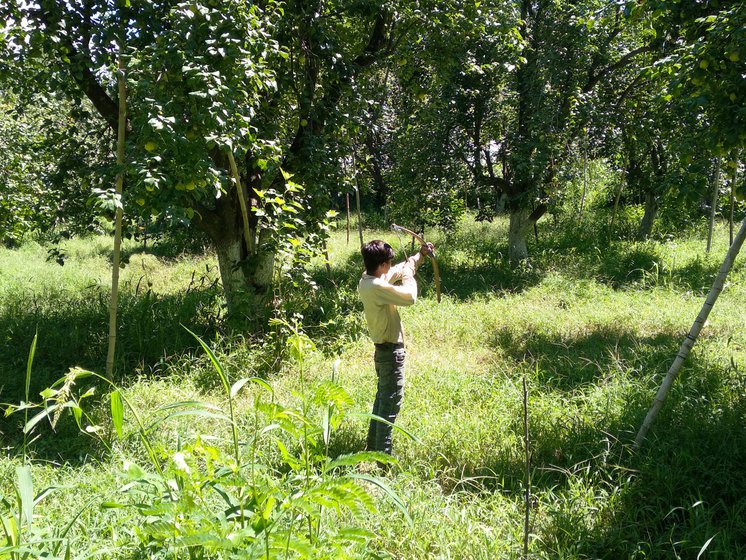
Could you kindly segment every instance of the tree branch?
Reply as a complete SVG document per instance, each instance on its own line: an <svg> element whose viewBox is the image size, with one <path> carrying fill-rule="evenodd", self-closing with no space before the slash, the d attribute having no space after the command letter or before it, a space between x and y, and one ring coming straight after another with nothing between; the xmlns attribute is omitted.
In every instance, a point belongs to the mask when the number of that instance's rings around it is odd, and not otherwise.
<svg viewBox="0 0 746 560"><path fill-rule="evenodd" d="M89 57L79 52L67 34L57 34L60 44L60 53L67 56L69 63L63 59L62 63L67 65L71 75L76 84L91 102L101 116L113 131L117 132L118 122L118 105L108 94L98 81L91 69L93 64ZM54 33L64 18L62 10L55 0L48 0L41 3L41 9L37 11L40 20L50 33Z"/></svg>
<svg viewBox="0 0 746 560"><path fill-rule="evenodd" d="M644 45L627 53L614 63L598 71L595 75L589 72L589 77L587 82L583 89L584 92L588 92L592 90L598 82L614 72L625 67L633 62L635 57L643 53L649 52L653 52L653 45L647 44L649 45Z"/></svg>

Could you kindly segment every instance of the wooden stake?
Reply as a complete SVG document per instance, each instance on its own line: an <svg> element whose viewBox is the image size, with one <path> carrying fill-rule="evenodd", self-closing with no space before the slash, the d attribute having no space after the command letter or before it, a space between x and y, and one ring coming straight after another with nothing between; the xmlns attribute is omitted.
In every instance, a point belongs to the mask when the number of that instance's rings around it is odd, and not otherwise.
<svg viewBox="0 0 746 560"><path fill-rule="evenodd" d="M251 233L249 222L248 209L244 192L240 181L240 177L234 156L230 148L227 153L234 181L236 185L241 211L244 228L244 236L248 253L252 256L255 252L255 246L253 237Z"/></svg>
<svg viewBox="0 0 746 560"><path fill-rule="evenodd" d="M587 132L584 128L583 156L583 185L579 209L578 219L582 221L587 190Z"/></svg>
<svg viewBox="0 0 746 560"><path fill-rule="evenodd" d="M347 217L346 235L347 245L349 245L350 237L350 198L349 193L346 193L346 219Z"/></svg>
<svg viewBox="0 0 746 560"><path fill-rule="evenodd" d="M109 326L108 347L106 363L106 377L112 380L114 372L114 364L117 334L117 318L119 275L121 256L121 248L123 209L121 203L121 197L123 192L125 144L126 120L126 100L125 67L122 55L120 51L117 74L119 101L117 142L117 164L120 170L117 176L115 190L117 198L117 206L115 212L115 224L113 262L110 305L109 310Z"/></svg>
<svg viewBox="0 0 746 560"><path fill-rule="evenodd" d="M722 290L728 274L741 248L746 237L746 221L745 219L727 253L723 263L708 295L702 307L689 332L684 340L676 357L659 389L642 425L635 439L634 447L639 448L642 444L651 425L658 413L672 385L679 373L685 360L695 343L716 301Z"/></svg>
<svg viewBox="0 0 746 560"><path fill-rule="evenodd" d="M622 179L619 184L619 187L617 191L614 204L612 217L610 227L610 233L613 233L614 224L616 219L619 204L624 184L624 180Z"/></svg>

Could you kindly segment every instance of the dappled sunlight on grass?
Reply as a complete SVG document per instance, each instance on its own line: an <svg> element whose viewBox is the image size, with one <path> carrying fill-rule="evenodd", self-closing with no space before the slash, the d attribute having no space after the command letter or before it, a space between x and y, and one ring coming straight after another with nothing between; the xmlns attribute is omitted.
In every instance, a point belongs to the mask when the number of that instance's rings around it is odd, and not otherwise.
<svg viewBox="0 0 746 560"><path fill-rule="evenodd" d="M664 557L674 550L683 557L694 557L709 538L717 534L707 551L715 557L740 556L746 540L743 421L746 411L745 269L738 264L641 452L632 454L630 443L701 304L722 257L722 228L716 255L702 256L700 239L688 238L641 242L602 238L585 226L573 237L542 229L533 260L515 271L505 262L505 220L488 223L462 223L454 233L427 232L437 245L443 284L443 302L437 304L428 263L419 272L420 297L416 305L402 310L408 353L404 403L397 424L417 437L416 441L396 431L393 451L400 462L385 477L406 505L415 524L412 529L382 492L376 494L380 514L365 517L374 548L400 558L512 558L521 554L525 479L523 379L527 379L532 483L532 553L538 558L601 558ZM288 356L284 336L270 327L259 336L225 328L214 260L192 255L170 258L130 247L122 285L120 362L127 394L150 422L158 408L176 401L201 400L219 409L225 406L220 380L181 323L207 337L231 382L250 375L269 380L273 393L251 386L237 394L235 404L242 439L254 430L257 399L299 405L307 389L332 378L352 397L354 412L369 413L376 388L371 346L355 289L362 269L355 235L348 246L341 230L330 239L331 271L319 262L312 272L319 289L302 294L303 328L318 348L307 356L302 376ZM4 353L2 400L20 401L27 350L35 331L40 332L31 393L37 392L74 365L102 369L109 270L105 243L71 241L65 266L45 262L45 250L32 244L17 251L0 250L0 349ZM36 457L68 463L69 474L39 471L40 481L78 480L84 470L102 489L115 490L115 481L89 464L93 456L102 462L144 457L134 439L126 440L109 455L78 434L69 417L32 444ZM176 417L156 435L168 445L225 429L224 419ZM368 419L352 416L346 419L328 443L331 457L363 451ZM8 446L18 441L17 418L0 426ZM384 238L402 253L396 234L382 230L366 232L365 238ZM0 461L2 488L7 488L15 471ZM282 456L276 449L264 458L281 464ZM49 511L64 513L65 505L55 501ZM102 405L95 413L103 419L108 410Z"/></svg>

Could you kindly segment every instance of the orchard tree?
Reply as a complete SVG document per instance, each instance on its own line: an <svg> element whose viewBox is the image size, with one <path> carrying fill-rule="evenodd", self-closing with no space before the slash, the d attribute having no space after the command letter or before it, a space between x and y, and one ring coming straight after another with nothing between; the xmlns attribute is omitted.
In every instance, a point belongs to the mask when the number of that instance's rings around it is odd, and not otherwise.
<svg viewBox="0 0 746 560"><path fill-rule="evenodd" d="M399 114L401 132L415 140L401 143L403 152L409 144L416 153L408 157L416 164L408 166L420 175L440 173L428 161L428 153L437 153L467 171L481 200L492 200L492 208L483 205L479 213L487 218L505 208L510 217L508 246L512 262L528 257L527 239L536 222L545 213L559 183L557 177L560 167L571 155L572 146L591 118L599 87L626 68L635 64L643 54L654 50L654 42L633 31L647 22L632 22L622 4L596 0L523 0L511 3L493 1L458 3L459 8L439 2L431 6L433 26L415 28L399 72L402 92L409 97ZM411 113L432 115L417 136L420 120L406 116ZM454 165L437 158L437 165L454 173Z"/></svg>
<svg viewBox="0 0 746 560"><path fill-rule="evenodd" d="M740 53L746 39L743 26L744 11L742 3L646 1L628 4L630 17L642 23L648 37L658 37L659 49L655 59L646 60L642 69L629 69L606 87L606 96L614 98L622 91L618 104L602 104L611 109L603 118L610 134L606 135L607 153L619 152L626 181L626 194L644 201L645 212L640 225L640 236L648 236L656 216L666 198L685 215L705 203L711 205L712 181L717 159L730 153L734 161L744 140L743 103L737 102L743 95L743 64ZM620 79L632 85L623 90L613 82Z"/></svg>
<svg viewBox="0 0 746 560"><path fill-rule="evenodd" d="M50 91L63 93L73 99L86 97L113 132L118 119L113 74L118 56L125 56L128 82L128 174L123 201L129 212L139 207L144 214L166 212L186 218L209 235L216 251L229 310L236 311L243 291L265 293L271 286L276 254L284 232L315 233L327 206L325 170L332 163L323 146L342 114L337 106L354 77L385 52L396 14L382 4L355 4L298 0L285 3L202 0L192 2L123 0L115 4L101 0L39 0L38 4L14 0L0 8L4 20L2 70L17 80L31 80ZM35 71L21 76L12 69L30 67Z"/></svg>
<svg viewBox="0 0 746 560"><path fill-rule="evenodd" d="M671 94L679 96L708 120L710 145L723 156L732 151L743 148L746 143L746 81L743 76L746 71L746 4L739 0L693 0L689 2L680 2L673 0L646 0L636 4L632 10L634 17L650 19L659 36L665 38L664 45L666 57L659 66L660 74L668 79Z"/></svg>

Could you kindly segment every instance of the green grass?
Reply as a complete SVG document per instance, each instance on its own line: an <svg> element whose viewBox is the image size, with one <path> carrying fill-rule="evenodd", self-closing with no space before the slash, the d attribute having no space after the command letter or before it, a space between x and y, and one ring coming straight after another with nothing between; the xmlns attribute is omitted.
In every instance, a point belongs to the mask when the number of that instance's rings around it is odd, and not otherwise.
<svg viewBox="0 0 746 560"><path fill-rule="evenodd" d="M641 451L632 454L630 444L658 387L702 303L727 247L727 229L719 226L712 256L704 256L704 230L657 241L629 242L589 226L566 228L542 222L530 265L514 271L505 263L506 223L463 222L455 233L427 232L438 248L444 296L437 305L429 266L421 269L419 303L402 311L407 336L408 366L404 406L397 422L419 439L395 435L395 451L400 463L386 480L409 508L413 527L383 493L373 488L379 512L362 517L362 525L377 535L369 545L383 558L490 559L522 556L524 479L522 378L527 377L532 451L531 558L695 558L711 537L703 558L746 557L746 488L745 377L746 270L739 262ZM129 262L124 269L121 342L118 363L126 393L147 420L163 404L184 399L226 404L210 365L180 323L204 336L215 348L232 381L251 374L268 378L280 403L297 404L303 391L330 377L333 362L339 358L337 382L352 396L355 410L368 412L375 389L372 355L355 289L361 268L354 239L348 247L341 231L330 240L331 277L321 265L314 274L321 290L304 298L305 329L319 348L306 360L303 390L296 366L271 362L276 346L223 330L214 259L184 255L167 259L128 245ZM0 401L19 402L27 351L37 329L39 337L32 387L35 394L74 365L104 370L109 241L95 238L69 242L65 267L45 262L45 249L30 243L16 251L0 250L0 379L4 379ZM54 435L46 428L32 447L35 486L65 485L38 506L48 519L65 519L93 500L72 531L77 554L98 550L101 557L122 557L129 550L102 552L132 531L121 512L97 508L117 494L121 481L114 475L126 460L142 460L144 452L133 437L116 444L111 453L78 434L69 418L63 418ZM164 448L219 430L218 421L179 419L156 435ZM13 416L1 426L7 455L0 463L0 489L10 496L18 448L17 422ZM346 419L330 446L335 455L363 450L366 425L364 419ZM245 392L236 399L241 434L252 431L255 392ZM382 237L399 250L401 241L390 231L366 231L366 238ZM268 461L281 460L268 449ZM105 407L93 411L103 420Z"/></svg>

